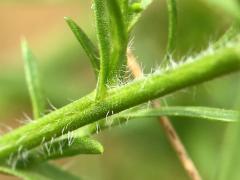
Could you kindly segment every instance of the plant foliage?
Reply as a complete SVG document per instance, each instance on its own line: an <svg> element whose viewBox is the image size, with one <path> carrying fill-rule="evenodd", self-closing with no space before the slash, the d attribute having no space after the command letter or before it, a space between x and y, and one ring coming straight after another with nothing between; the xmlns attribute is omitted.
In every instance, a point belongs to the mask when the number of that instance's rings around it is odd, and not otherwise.
<svg viewBox="0 0 240 180"><path fill-rule="evenodd" d="M48 114L45 114L45 100L35 57L28 46L26 41L21 42L25 68L26 79L32 104L33 116L36 120L5 135L0 140L0 171L9 174L28 180L49 179L80 179L48 163L47 161L82 154L103 154L103 146L97 141L88 136L113 126L124 123L129 120L143 118L155 118L163 116L189 117L204 120L208 120L232 123L239 119L239 111L205 107L193 107L175 106L145 109L140 109L139 105L182 89L205 82L224 75L240 70L239 15L239 10L236 5L237 1L211 1L212 3L223 7L235 17L236 21L232 26L213 46L211 51L207 50L182 62L176 63L170 58L176 47L177 25L177 0L168 0L169 23L168 30L168 42L165 55L168 65L144 77L128 82L120 83L126 78L127 64L126 52L132 30L146 8L151 4L152 0L94 0L93 4L98 44L94 44L83 30L71 18L64 18L89 58L97 79L96 90L82 98ZM228 147L235 146L239 127L229 136L233 139ZM225 170L219 179L226 179L232 172ZM234 156L235 150L228 157Z"/></svg>

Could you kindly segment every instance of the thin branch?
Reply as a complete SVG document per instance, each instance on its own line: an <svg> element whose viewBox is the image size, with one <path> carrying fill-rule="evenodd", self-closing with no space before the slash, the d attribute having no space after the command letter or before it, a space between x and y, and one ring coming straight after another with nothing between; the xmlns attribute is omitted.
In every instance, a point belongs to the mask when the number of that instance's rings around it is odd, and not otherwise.
<svg viewBox="0 0 240 180"><path fill-rule="evenodd" d="M200 180L202 179L197 169L194 164L187 152L186 149L180 139L169 118L165 116L158 117L168 139L176 153L182 165L189 177L193 180ZM130 49L129 48L127 53L128 61L128 67L131 71L135 78L139 78L139 77L143 76L142 71L140 66L137 62L137 60L134 55ZM152 103L153 107L158 108L161 106L159 101L155 100Z"/></svg>

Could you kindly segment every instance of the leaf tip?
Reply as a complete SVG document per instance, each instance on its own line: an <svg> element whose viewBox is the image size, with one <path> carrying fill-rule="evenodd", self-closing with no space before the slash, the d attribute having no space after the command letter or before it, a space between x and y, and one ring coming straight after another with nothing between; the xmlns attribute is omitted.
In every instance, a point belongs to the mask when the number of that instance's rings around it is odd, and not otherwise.
<svg viewBox="0 0 240 180"><path fill-rule="evenodd" d="M22 37L21 40L21 47L22 57L25 63L28 63L31 59L29 57L31 53L31 51L29 47L28 42L25 37Z"/></svg>
<svg viewBox="0 0 240 180"><path fill-rule="evenodd" d="M91 146L90 150L91 148L92 150L92 154L103 154L104 150L104 149L103 145L99 142L95 140L91 139L88 139L88 142Z"/></svg>
<svg viewBox="0 0 240 180"><path fill-rule="evenodd" d="M104 146L103 148L102 144L99 143L98 148L98 154L103 154L104 152Z"/></svg>
<svg viewBox="0 0 240 180"><path fill-rule="evenodd" d="M25 36L21 37L21 43L22 53L25 54L28 50L28 43L25 37L23 37Z"/></svg>
<svg viewBox="0 0 240 180"><path fill-rule="evenodd" d="M67 16L66 17L65 15L64 20L68 22L69 20L70 22L71 18Z"/></svg>

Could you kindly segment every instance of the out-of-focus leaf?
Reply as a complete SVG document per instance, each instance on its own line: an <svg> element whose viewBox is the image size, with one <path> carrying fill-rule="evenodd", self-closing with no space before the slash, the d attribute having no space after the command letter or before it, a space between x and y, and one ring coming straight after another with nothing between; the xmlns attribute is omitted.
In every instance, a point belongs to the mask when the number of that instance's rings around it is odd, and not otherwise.
<svg viewBox="0 0 240 180"><path fill-rule="evenodd" d="M219 40L215 43L214 43L213 47L216 49L218 49L218 48L226 46L227 44L234 43L236 42L237 44L240 40L240 24L238 23L236 23L232 25Z"/></svg>
<svg viewBox="0 0 240 180"><path fill-rule="evenodd" d="M215 173L215 180L238 180L240 176L239 167L240 169L240 159L239 152L240 146L239 142L240 132L240 122L232 124L230 124L227 128L224 137L224 139L221 150L221 155L217 164L217 167ZM238 121L240 118L240 116L238 116Z"/></svg>
<svg viewBox="0 0 240 180"><path fill-rule="evenodd" d="M205 2L210 4L211 5L218 7L226 11L226 12L239 20L240 20L240 4L239 0L204 0Z"/></svg>
<svg viewBox="0 0 240 180"><path fill-rule="evenodd" d="M210 120L215 120L219 121L228 122L236 121L239 115L239 111L227 110L214 108L204 107L185 107L177 106L175 107L163 107L155 109L143 110L135 112L132 112L128 114L124 114L124 116L126 116L130 118L147 117L169 116L189 117L194 118L198 118Z"/></svg>
<svg viewBox="0 0 240 180"><path fill-rule="evenodd" d="M27 43L26 40L23 40L22 43L22 51L24 62L26 79L27 83L28 89L30 96L32 104L33 111L33 115L34 119L38 119L39 118L44 114L45 106L45 102L39 77L37 67L36 60Z"/></svg>
<svg viewBox="0 0 240 180"><path fill-rule="evenodd" d="M132 2L134 3L129 3L129 10L128 14L129 12L128 18L129 16L128 21L128 30L131 31L131 30L136 23L139 19L141 16L143 11L147 9L147 7L154 1L152 0L138 0L136 1Z"/></svg>
<svg viewBox="0 0 240 180"><path fill-rule="evenodd" d="M24 180L66 180L78 180L82 179L65 171L53 165L46 163L40 163L42 164L33 165L27 169L14 169L10 167L4 166L0 166L0 172L18 177Z"/></svg>
<svg viewBox="0 0 240 180"><path fill-rule="evenodd" d="M85 51L90 60L93 67L94 71L96 75L97 77L98 75L99 70L100 66L99 61L99 56L98 51L96 47L88 37L84 31L70 18L69 17L65 17L65 19L68 24L70 28L81 45L82 47Z"/></svg>

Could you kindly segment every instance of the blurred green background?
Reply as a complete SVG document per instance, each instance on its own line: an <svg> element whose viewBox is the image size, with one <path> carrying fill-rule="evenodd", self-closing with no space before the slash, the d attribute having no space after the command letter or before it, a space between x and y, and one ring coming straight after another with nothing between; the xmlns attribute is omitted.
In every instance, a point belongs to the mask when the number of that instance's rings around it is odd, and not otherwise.
<svg viewBox="0 0 240 180"><path fill-rule="evenodd" d="M31 116L31 106L24 77L23 64L20 51L20 37L26 37L38 60L47 99L58 108L85 95L95 87L95 78L88 59L64 21L63 16L70 16L83 28L92 39L96 42L93 17L91 6L91 1L75 0L44 0L40 1L22 0L0 0L0 7L0 130L0 134L9 131L9 127L14 128L22 125L20 121L24 119L24 114ZM138 120L130 122L126 125L108 130L96 136L103 144L106 152L101 156L79 156L62 161L54 162L60 164L66 170L90 180L123 180L130 179L135 180L176 179L183 180L187 177L174 152L171 148L161 128L155 119L147 120ZM180 58L194 54L206 48L224 32L233 20L220 9L210 6L203 0L180 0L179 5L179 21L176 57ZM173 122L188 151L205 180L212 178L216 170L223 137L226 127L225 123L208 122L195 119L175 118ZM132 34L134 52L143 66L146 73L159 66L165 50L167 35L167 16L165 0L155 1L143 15ZM239 74L233 74L171 95L166 98L168 105L190 105L209 106L229 109L238 107L239 91ZM0 179L17 179L9 177L0 175Z"/></svg>

